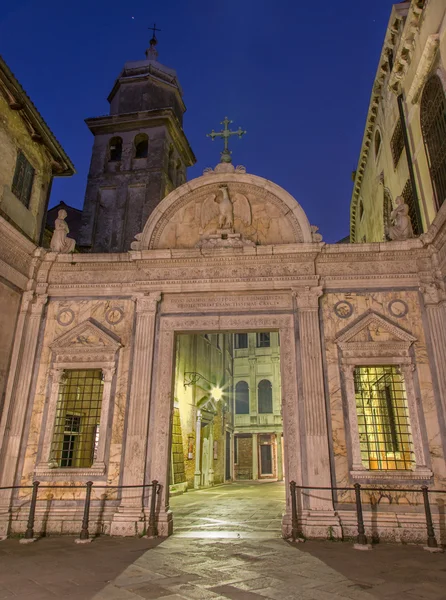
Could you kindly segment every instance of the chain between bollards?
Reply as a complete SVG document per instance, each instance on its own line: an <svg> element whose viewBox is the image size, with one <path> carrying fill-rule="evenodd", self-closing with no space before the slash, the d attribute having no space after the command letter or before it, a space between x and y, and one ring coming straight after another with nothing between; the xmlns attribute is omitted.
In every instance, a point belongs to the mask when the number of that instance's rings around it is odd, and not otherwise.
<svg viewBox="0 0 446 600"><path fill-rule="evenodd" d="M422 486L422 490L424 503L425 512L427 529L428 538L427 539L427 548L438 548L438 544L435 535L432 518L428 494L428 486Z"/></svg>
<svg viewBox="0 0 446 600"><path fill-rule="evenodd" d="M89 531L88 527L89 523L90 503L91 499L91 494L93 483L91 480L86 483L86 494L84 506L84 511L82 523L82 527L79 538L81 540L89 540Z"/></svg>
<svg viewBox="0 0 446 600"><path fill-rule="evenodd" d="M365 528L364 526L363 515L361 497L361 487L359 483L354 483L357 518L357 529L358 533L357 538L357 544L367 546L367 538L365 534Z"/></svg>
<svg viewBox="0 0 446 600"><path fill-rule="evenodd" d="M156 518L156 497L158 492L159 484L157 480L152 480L151 494L150 509L149 517L148 534L147 532L148 537L157 537L158 533Z"/></svg>
<svg viewBox="0 0 446 600"><path fill-rule="evenodd" d="M37 499L38 489L40 482L36 480L33 484L32 494L26 532L24 537L29 540L34 538L34 530L35 512Z"/></svg>

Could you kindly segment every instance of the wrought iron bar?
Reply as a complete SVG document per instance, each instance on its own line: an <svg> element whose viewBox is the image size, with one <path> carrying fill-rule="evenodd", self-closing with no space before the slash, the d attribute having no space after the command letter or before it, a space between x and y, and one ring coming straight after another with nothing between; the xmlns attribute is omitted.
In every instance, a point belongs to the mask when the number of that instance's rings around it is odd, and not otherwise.
<svg viewBox="0 0 446 600"><path fill-rule="evenodd" d="M298 534L298 517L297 512L296 489L296 482L291 480L290 485L291 496L292 516L292 541L296 541Z"/></svg>
<svg viewBox="0 0 446 600"><path fill-rule="evenodd" d="M156 518L156 498L158 491L159 485L157 480L152 480L152 489L150 505L149 521L148 530L148 534L147 532L148 537L157 537L158 533Z"/></svg>
<svg viewBox="0 0 446 600"><path fill-rule="evenodd" d="M424 504L426 518L427 532L428 536L427 541L427 546L430 548L437 548L438 544L435 535L432 518L429 500L428 491L428 487L423 485L421 489L422 489Z"/></svg>
<svg viewBox="0 0 446 600"><path fill-rule="evenodd" d="M25 532L25 539L34 539L34 531L35 513L37 498L38 490L40 483L38 480L33 483L32 495L31 499L29 515L28 517L27 528Z"/></svg>
<svg viewBox="0 0 446 600"><path fill-rule="evenodd" d="M88 527L89 523L90 503L91 499L91 494L93 483L91 480L86 483L86 494L84 506L84 511L82 523L82 527L79 539L82 540L89 540L89 531Z"/></svg>
<svg viewBox="0 0 446 600"><path fill-rule="evenodd" d="M357 543L361 545L367 545L367 538L365 534L365 529L364 525L363 516L361 496L361 487L359 483L354 483L357 518L357 528L358 532L357 539Z"/></svg>

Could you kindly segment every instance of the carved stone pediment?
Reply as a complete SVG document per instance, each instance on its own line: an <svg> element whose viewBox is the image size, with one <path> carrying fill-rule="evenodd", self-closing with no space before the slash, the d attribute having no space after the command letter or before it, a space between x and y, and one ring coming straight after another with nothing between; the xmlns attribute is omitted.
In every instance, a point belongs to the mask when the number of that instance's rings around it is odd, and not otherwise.
<svg viewBox="0 0 446 600"><path fill-rule="evenodd" d="M368 311L354 323L349 326L341 332L336 338L337 344L342 351L345 357L375 357L380 356L385 357L396 356L407 356L411 344L416 341L416 338L398 326L377 313L372 311Z"/></svg>
<svg viewBox="0 0 446 600"><path fill-rule="evenodd" d="M142 233L137 235L132 245L132 250L158 249L217 248L304 243L310 243L314 241L308 220L301 206L284 190L271 182L259 177L236 170L232 172L213 172L192 181L171 192L151 214Z"/></svg>
<svg viewBox="0 0 446 600"><path fill-rule="evenodd" d="M110 331L105 330L91 318L73 328L55 340L50 346L55 362L88 362L92 360L96 362L108 363L113 361L116 353L121 346L119 339Z"/></svg>

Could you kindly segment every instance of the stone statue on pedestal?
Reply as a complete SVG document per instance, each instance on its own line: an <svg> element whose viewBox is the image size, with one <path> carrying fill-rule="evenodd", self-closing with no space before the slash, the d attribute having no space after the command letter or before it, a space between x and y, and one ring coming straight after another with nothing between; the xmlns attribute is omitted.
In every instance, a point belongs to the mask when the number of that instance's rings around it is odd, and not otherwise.
<svg viewBox="0 0 446 600"><path fill-rule="evenodd" d="M69 253L74 252L75 246L75 240L67 236L69 229L65 220L67 216L67 212L63 209L58 211L58 217L55 221L55 227L50 244L50 247L53 252Z"/></svg>
<svg viewBox="0 0 446 600"><path fill-rule="evenodd" d="M402 196L398 196L395 201L396 203L396 208L391 212L390 219L392 224L388 228L387 235L390 240L397 241L405 240L414 237L411 221L409 214L409 208Z"/></svg>

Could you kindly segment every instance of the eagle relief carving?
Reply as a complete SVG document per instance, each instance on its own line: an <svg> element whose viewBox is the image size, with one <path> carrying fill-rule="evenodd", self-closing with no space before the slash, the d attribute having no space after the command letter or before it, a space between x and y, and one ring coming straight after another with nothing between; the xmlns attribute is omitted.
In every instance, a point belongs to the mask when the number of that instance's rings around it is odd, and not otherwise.
<svg viewBox="0 0 446 600"><path fill-rule="evenodd" d="M234 220L238 217L245 225L250 226L252 222L252 214L250 202L246 196L238 192L230 193L227 185L221 185L217 194L211 194L205 198L201 206L200 225L200 239L196 246L201 248L255 246L254 242L243 237L241 233L236 233L234 229ZM218 228L215 233L207 234L204 233L206 227L214 218L218 218Z"/></svg>

